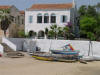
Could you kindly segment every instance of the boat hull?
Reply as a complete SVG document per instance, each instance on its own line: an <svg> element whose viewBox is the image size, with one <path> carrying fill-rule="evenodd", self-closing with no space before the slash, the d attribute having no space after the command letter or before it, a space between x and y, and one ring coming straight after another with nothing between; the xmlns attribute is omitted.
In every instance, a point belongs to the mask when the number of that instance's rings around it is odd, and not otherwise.
<svg viewBox="0 0 100 75"><path fill-rule="evenodd" d="M49 61L53 61L53 58L49 57L45 57L39 56L31 56L39 60Z"/></svg>
<svg viewBox="0 0 100 75"><path fill-rule="evenodd" d="M72 51L60 51L56 50L52 50L50 51L54 54L58 54L69 55L78 55L78 52Z"/></svg>

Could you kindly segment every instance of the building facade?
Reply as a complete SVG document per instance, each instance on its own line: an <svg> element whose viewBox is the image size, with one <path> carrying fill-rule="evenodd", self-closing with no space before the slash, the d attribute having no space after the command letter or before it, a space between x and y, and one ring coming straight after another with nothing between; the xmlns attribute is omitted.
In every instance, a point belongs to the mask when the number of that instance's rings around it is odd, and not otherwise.
<svg viewBox="0 0 100 75"><path fill-rule="evenodd" d="M18 9L13 5L9 6L10 5L0 5L0 15L6 14L12 18L11 23L9 26L8 30L7 31L7 37L14 37L16 34L18 30L19 29L20 29L24 30L25 16L25 15L24 11L21 11ZM0 29L0 37L4 36L2 29ZM3 11L8 11L6 13ZM1 17L0 19L2 19Z"/></svg>
<svg viewBox="0 0 100 75"><path fill-rule="evenodd" d="M55 25L55 24L59 26L59 27L63 27L68 25L68 23L74 21L71 19L75 19L74 16L75 5L74 2L73 3L61 4L35 4L30 7L30 8L25 11L25 32L26 34L30 32L31 31L37 32L38 33L40 31L45 31L45 28L50 28L50 26Z"/></svg>

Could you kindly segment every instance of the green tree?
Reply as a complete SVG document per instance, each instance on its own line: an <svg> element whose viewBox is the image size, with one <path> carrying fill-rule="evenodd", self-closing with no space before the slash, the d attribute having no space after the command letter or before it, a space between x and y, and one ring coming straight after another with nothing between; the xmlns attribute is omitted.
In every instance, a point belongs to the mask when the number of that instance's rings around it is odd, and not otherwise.
<svg viewBox="0 0 100 75"><path fill-rule="evenodd" d="M5 37L6 36L6 32L9 27L9 25L10 25L13 18L10 14L9 16L10 10L11 9L0 9L0 22L1 28L4 32Z"/></svg>
<svg viewBox="0 0 100 75"><path fill-rule="evenodd" d="M55 34L53 30L49 30L48 33L48 37L51 38L55 37Z"/></svg>
<svg viewBox="0 0 100 75"><path fill-rule="evenodd" d="M52 25L50 28L53 33L53 34L56 40L57 37L58 31L58 29L57 25Z"/></svg>
<svg viewBox="0 0 100 75"><path fill-rule="evenodd" d="M84 16L86 17L82 17L80 21L80 25L81 33L82 31L84 35L85 34L88 32L93 32L94 34L94 28L98 27L97 26L97 22L95 18L91 17L90 17Z"/></svg>
<svg viewBox="0 0 100 75"><path fill-rule="evenodd" d="M99 3L94 7L100 8L100 3Z"/></svg>
<svg viewBox="0 0 100 75"><path fill-rule="evenodd" d="M95 18L91 17L90 17L84 16L86 17L82 17L80 21L80 27L81 37L83 34L83 37L87 37L87 33L90 32L94 33L95 31L94 30L97 26L97 22Z"/></svg>
<svg viewBox="0 0 100 75"><path fill-rule="evenodd" d="M65 39L68 39L70 34L69 30L69 26L68 28L67 26L63 28L63 34Z"/></svg>
<svg viewBox="0 0 100 75"><path fill-rule="evenodd" d="M58 37L63 37L63 28L62 27L58 27Z"/></svg>
<svg viewBox="0 0 100 75"><path fill-rule="evenodd" d="M88 6L87 11L87 16L93 17L97 17L97 13L95 7L93 6Z"/></svg>
<svg viewBox="0 0 100 75"><path fill-rule="evenodd" d="M45 28L45 33L47 39L48 36L48 32L49 32L48 28Z"/></svg>
<svg viewBox="0 0 100 75"><path fill-rule="evenodd" d="M97 40L100 40L100 26L99 26L95 28L95 35Z"/></svg>
<svg viewBox="0 0 100 75"><path fill-rule="evenodd" d="M89 32L87 32L87 38L90 40L95 40L96 38L94 34L95 33Z"/></svg>
<svg viewBox="0 0 100 75"><path fill-rule="evenodd" d="M82 16L86 15L87 11L87 9L86 5L82 5L79 9L78 11L80 15L81 16Z"/></svg>
<svg viewBox="0 0 100 75"><path fill-rule="evenodd" d="M4 32L5 37L6 35L6 31L8 28L11 22L6 16L5 19L1 20L1 28Z"/></svg>

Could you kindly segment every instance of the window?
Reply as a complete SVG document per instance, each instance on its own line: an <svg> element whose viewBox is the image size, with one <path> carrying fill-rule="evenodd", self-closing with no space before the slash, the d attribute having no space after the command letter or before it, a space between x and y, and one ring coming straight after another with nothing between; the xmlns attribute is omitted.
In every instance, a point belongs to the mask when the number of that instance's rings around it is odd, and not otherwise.
<svg viewBox="0 0 100 75"><path fill-rule="evenodd" d="M56 15L55 14L51 14L51 23L56 23Z"/></svg>
<svg viewBox="0 0 100 75"><path fill-rule="evenodd" d="M37 23L42 23L42 14L38 14L37 17Z"/></svg>
<svg viewBox="0 0 100 75"><path fill-rule="evenodd" d="M44 23L49 23L49 15L48 14L44 14Z"/></svg>
<svg viewBox="0 0 100 75"><path fill-rule="evenodd" d="M22 24L24 24L24 19L22 19Z"/></svg>
<svg viewBox="0 0 100 75"><path fill-rule="evenodd" d="M32 23L33 19L33 16L29 16L29 23Z"/></svg>
<svg viewBox="0 0 100 75"><path fill-rule="evenodd" d="M67 16L63 15L62 18L62 23L66 23L67 21Z"/></svg>
<svg viewBox="0 0 100 75"><path fill-rule="evenodd" d="M18 16L18 24L20 24L20 16Z"/></svg>

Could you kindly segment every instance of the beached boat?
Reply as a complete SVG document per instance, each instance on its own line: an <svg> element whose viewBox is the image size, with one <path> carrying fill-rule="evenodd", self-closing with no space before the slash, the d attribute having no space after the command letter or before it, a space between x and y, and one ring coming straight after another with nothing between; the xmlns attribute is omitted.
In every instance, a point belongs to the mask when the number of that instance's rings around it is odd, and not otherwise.
<svg viewBox="0 0 100 75"><path fill-rule="evenodd" d="M31 56L34 57L36 59L46 61L51 61L64 62L68 62L66 63L70 62L73 63L71 62L76 62L76 60L69 60L62 58L57 58L50 56L51 57L41 56Z"/></svg>
<svg viewBox="0 0 100 75"><path fill-rule="evenodd" d="M52 50L50 51L54 54L58 54L69 55L79 55L79 53L75 51L66 51L56 50Z"/></svg>
<svg viewBox="0 0 100 75"><path fill-rule="evenodd" d="M34 57L36 59L46 61L52 61L65 62L73 62L77 61L77 58L74 56L70 56L58 54L54 54L46 53L34 53L32 57Z"/></svg>
<svg viewBox="0 0 100 75"><path fill-rule="evenodd" d="M61 59L57 58L59 59L55 59L55 61L61 62L65 62L69 63L76 62L78 60L73 60Z"/></svg>
<svg viewBox="0 0 100 75"><path fill-rule="evenodd" d="M35 59L47 61L53 61L53 57L47 56L41 56L37 55L39 56L36 55L31 56L35 58Z"/></svg>

